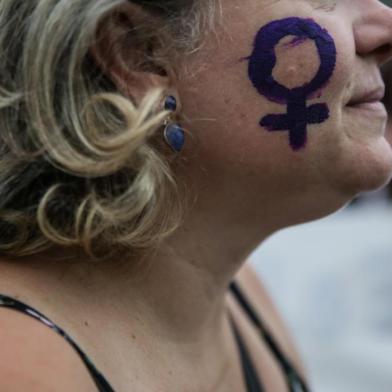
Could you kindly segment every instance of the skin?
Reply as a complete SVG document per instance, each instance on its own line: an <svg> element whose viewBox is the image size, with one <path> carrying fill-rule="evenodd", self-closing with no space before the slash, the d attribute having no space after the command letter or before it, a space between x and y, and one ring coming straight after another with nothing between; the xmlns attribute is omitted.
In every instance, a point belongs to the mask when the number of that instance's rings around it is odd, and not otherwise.
<svg viewBox="0 0 392 392"><path fill-rule="evenodd" d="M143 260L144 267L136 272L132 261L114 267L110 263L92 268L81 260L51 263L41 255L17 265L0 262L2 287L26 300L57 321L85 348L116 389L125 390L131 384L149 390L244 391L239 359L227 319L227 309L231 309L249 346L268 391L284 391L284 381L265 347L227 293L227 284L236 276L246 285L257 308L269 321L288 355L299 364L295 350L261 283L255 283L252 273L243 269L244 262L252 251L266 238L281 228L324 216L343 206L359 192L380 187L388 181L392 170L392 149L385 137L386 116L382 109L372 109L346 105L353 97L382 83L379 66L391 57L392 31L392 11L375 0L341 0L337 2L297 0L222 0L222 20L198 52L188 56L177 80L155 75L138 75L138 85L133 85L136 71L125 68L127 53L119 53L108 72L117 85L139 93L153 85L162 85L181 99L182 123L192 135L173 167L179 182L186 185L190 208L180 229L155 252ZM290 16L312 18L334 37L338 53L335 72L317 102L326 102L330 110L330 117L325 123L309 126L307 147L294 152L287 143L287 133L268 133L259 126L261 115L282 112L282 106L265 99L254 89L247 75L247 63L239 60L250 54L255 34L266 23ZM279 48L279 59L274 76L287 85L299 85L315 72L316 53L310 41L286 50ZM93 50L99 63L105 63L104 46ZM132 6L128 4L123 8L132 20Z"/></svg>

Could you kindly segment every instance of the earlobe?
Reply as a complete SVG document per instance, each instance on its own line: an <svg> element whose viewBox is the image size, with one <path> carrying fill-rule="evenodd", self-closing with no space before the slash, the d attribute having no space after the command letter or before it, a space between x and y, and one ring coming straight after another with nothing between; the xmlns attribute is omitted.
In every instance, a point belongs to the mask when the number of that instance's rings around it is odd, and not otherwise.
<svg viewBox="0 0 392 392"><path fill-rule="evenodd" d="M153 40L144 27L147 23L156 24L156 17L148 15L137 5L127 4L126 6L122 5L120 9L116 9L101 22L97 30L95 39L89 50L90 55L106 77L114 83L120 93L131 100L136 104L140 103L143 98L151 89L159 88L165 91L169 89L170 83L168 73L163 69L161 64L154 63L154 50L159 51L159 47L154 47L153 43L157 44L158 40ZM144 24L140 29L137 24Z"/></svg>

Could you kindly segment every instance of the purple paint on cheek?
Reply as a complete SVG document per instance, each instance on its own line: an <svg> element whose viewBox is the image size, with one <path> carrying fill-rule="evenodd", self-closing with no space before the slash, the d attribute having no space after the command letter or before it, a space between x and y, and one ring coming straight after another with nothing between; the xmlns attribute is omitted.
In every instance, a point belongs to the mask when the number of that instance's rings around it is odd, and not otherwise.
<svg viewBox="0 0 392 392"><path fill-rule="evenodd" d="M298 46L307 41L308 38L306 37L296 37L291 40L291 41L284 45L284 46L289 47L294 47Z"/></svg>
<svg viewBox="0 0 392 392"><path fill-rule="evenodd" d="M311 94L308 98L308 99L312 99L321 98L323 93L323 88L320 89Z"/></svg>
<svg viewBox="0 0 392 392"><path fill-rule="evenodd" d="M307 101L320 91L330 79L335 69L337 52L333 39L327 31L311 19L303 19L294 17L273 21L260 29L256 37L252 54L248 57L249 63L248 71L249 77L257 91L271 101L287 105L287 114L271 114L261 118L260 125L270 131L288 131L291 146L293 150L298 150L306 146L307 136L307 125L312 124L319 124L329 119L329 108L325 103L312 105L307 108ZM315 41L320 59L320 67L313 80L302 86L290 89L277 82L272 75L276 62L275 47L281 39L289 35L297 37L288 44L292 46L298 45L308 39Z"/></svg>

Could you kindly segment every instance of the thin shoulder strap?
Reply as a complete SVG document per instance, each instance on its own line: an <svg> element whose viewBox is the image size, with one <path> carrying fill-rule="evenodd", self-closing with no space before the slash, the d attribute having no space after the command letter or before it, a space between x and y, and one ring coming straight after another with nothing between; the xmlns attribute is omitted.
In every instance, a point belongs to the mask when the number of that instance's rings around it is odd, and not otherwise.
<svg viewBox="0 0 392 392"><path fill-rule="evenodd" d="M99 392L114 392L113 388L110 385L102 374L94 365L87 356L67 333L37 310L17 300L6 295L0 294L0 306L13 309L28 315L41 322L62 336L76 351L88 369L94 380Z"/></svg>
<svg viewBox="0 0 392 392"><path fill-rule="evenodd" d="M230 323L232 327L239 351L241 359L242 367L244 378L248 392L263 392L264 390L260 382L249 354L244 342L241 337L234 321L230 313L229 312L229 317Z"/></svg>
<svg viewBox="0 0 392 392"><path fill-rule="evenodd" d="M269 331L260 317L254 309L251 304L245 296L237 283L234 280L230 285L230 289L241 306L252 322L259 331L262 337L265 341L276 358L286 376L287 381L290 392L309 392L307 385L291 363L285 356Z"/></svg>

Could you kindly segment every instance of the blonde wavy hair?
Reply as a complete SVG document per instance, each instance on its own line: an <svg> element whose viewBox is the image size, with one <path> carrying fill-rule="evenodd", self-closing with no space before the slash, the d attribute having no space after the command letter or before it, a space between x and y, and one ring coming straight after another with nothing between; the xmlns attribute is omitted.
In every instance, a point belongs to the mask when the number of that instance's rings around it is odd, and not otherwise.
<svg viewBox="0 0 392 392"><path fill-rule="evenodd" d="M162 90L151 90L137 106L119 91L94 62L89 51L101 21L125 0L0 0L0 254L13 258L31 255L50 249L53 245L80 248L93 259L101 259L114 251L153 247L177 227L180 219L176 184L165 156L153 140L169 112L156 109L162 98ZM127 39L134 34L143 42L154 38L159 40L163 49L160 60L170 62L178 54L194 50L201 41L201 31L206 31L212 22L213 2L209 0L160 0L132 1L158 17L160 23L145 29L130 29Z"/></svg>

